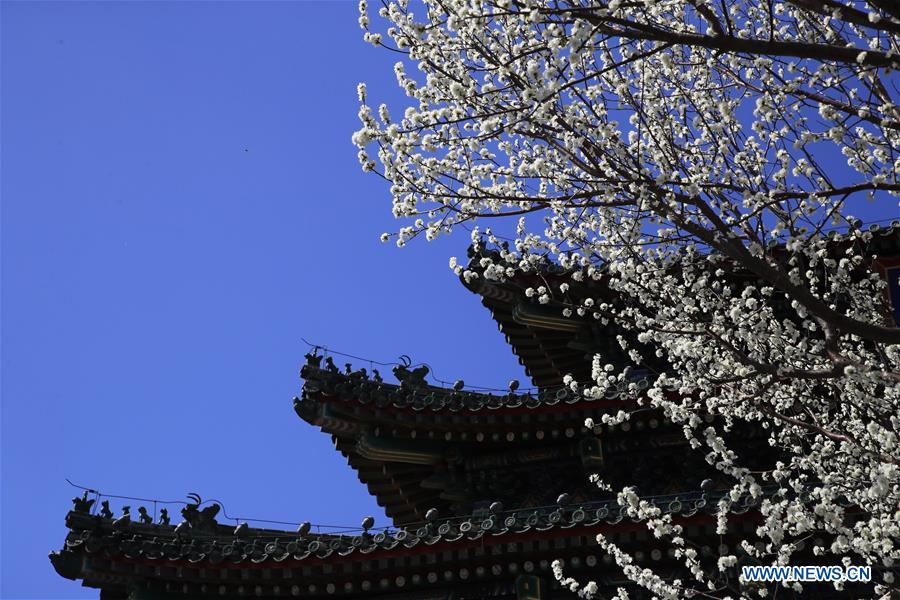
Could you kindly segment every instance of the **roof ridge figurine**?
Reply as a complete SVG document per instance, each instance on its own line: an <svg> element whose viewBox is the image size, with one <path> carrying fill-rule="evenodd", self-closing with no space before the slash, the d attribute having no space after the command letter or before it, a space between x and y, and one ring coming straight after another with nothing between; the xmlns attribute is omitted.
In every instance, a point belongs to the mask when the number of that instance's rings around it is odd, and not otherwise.
<svg viewBox="0 0 900 600"><path fill-rule="evenodd" d="M88 499L88 492L84 491L81 498L75 497L72 499L74 512L85 513L89 513L96 499L92 498Z"/></svg>

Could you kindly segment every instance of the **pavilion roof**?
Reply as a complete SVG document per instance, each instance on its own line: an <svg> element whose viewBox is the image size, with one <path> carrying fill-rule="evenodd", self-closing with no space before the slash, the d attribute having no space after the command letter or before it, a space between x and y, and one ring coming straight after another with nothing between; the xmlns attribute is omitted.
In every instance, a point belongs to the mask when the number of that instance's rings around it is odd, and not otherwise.
<svg viewBox="0 0 900 600"><path fill-rule="evenodd" d="M649 537L645 525L632 521L615 501L573 504L562 502L554 506L506 510L500 505L469 517L439 518L429 514L429 520L399 528L364 530L339 534L305 533L220 525L209 531L176 530L175 526L132 522L122 524L82 510L69 512L65 520L69 531L62 549L49 556L60 576L83 580L85 586L106 588L142 584L154 590L186 595L255 595L264 597L387 594L452 585L493 585L520 572L549 575L548 558L586 560L590 568L598 561L588 546L599 532L626 544L637 543L644 554L663 544ZM688 527L709 529L700 532L714 535L717 501L723 492L698 492L646 498ZM733 514L752 513L757 500L747 498L732 505Z"/></svg>
<svg viewBox="0 0 900 600"><path fill-rule="evenodd" d="M491 469L503 465L518 469L532 463L536 468L553 469L561 478L564 472L546 465L551 462L557 465L579 463L579 440L594 436L584 426L586 418L618 411L625 403L634 404L640 392L651 384L646 374L635 374L632 391L624 387L598 400L588 400L564 387L522 393L492 394L444 388L405 378L401 384L388 384L357 372L345 373L317 367L320 357L315 357L300 372L305 380L302 396L294 401L295 410L301 418L332 436L336 449L341 452L388 516L398 524L421 520L428 509L435 507L447 510L465 496L470 500L479 500L447 480L449 464L464 465L467 470ZM609 448L621 436L631 452L635 443L642 450L685 443L682 432L655 430L663 423L657 412L635 406L632 421L605 442ZM646 432L636 436L623 433L632 427ZM570 477L584 480L583 466Z"/></svg>
<svg viewBox="0 0 900 600"><path fill-rule="evenodd" d="M319 368L317 356L312 364L306 364L300 372L305 381L304 392L308 395L354 401L360 405L395 413L405 412L426 414L437 413L452 413L469 416L484 413L510 415L517 413L526 418L530 411L575 405L620 406L623 402L632 401L652 384L654 376L646 370L634 370L628 382L610 389L601 400L590 399L564 385L508 392L459 389L426 383L424 378L415 379L411 377L396 384L373 378L363 369L353 372L341 372L336 369Z"/></svg>
<svg viewBox="0 0 900 600"><path fill-rule="evenodd" d="M482 304L488 309L520 363L538 387L553 387L561 384L565 375L570 374L578 381L589 380L591 360L596 352L622 367L630 364L616 340L617 335L632 336L613 323L604 325L591 318L574 315L567 317L562 316L562 304L553 299L546 306L539 303L536 296L528 298L525 289L565 282L570 285L569 296L576 302L585 296L600 297L615 303L616 295L608 289L605 279L594 280L586 276L582 282L573 282L571 273L549 259L545 260L530 273L517 272L513 277L499 279L486 277L482 260L487 258L499 264L500 251L482 246L477 250L470 248L468 268L480 276L462 281L466 288L480 296ZM865 254L877 257L873 266L880 271L900 266L900 218L885 226L874 224L867 228L862 239ZM850 243L847 235L832 231L822 235L836 251ZM774 245L768 249L776 258L790 254L783 246ZM896 318L900 323L900 306L894 306ZM735 270L731 275L737 277L744 276Z"/></svg>

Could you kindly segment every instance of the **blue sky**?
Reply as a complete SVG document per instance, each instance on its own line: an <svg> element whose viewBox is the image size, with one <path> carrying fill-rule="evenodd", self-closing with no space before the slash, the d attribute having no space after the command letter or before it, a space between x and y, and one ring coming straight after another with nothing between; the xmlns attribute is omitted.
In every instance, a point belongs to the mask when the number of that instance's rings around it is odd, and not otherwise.
<svg viewBox="0 0 900 600"><path fill-rule="evenodd" d="M350 135L358 127L356 83L366 79L372 98L404 101L394 89L393 56L362 43L354 2L178 3L2 2L2 30L2 522L1 598L96 598L96 593L54 574L46 553L61 546L66 530L62 521L75 492L64 478L114 494L177 499L192 491L222 500L231 515L356 526L367 513L385 518L324 435L297 419L290 399L300 391L298 372L306 348L301 337L358 355L392 361L401 353L431 363L442 378L500 385L522 372L488 314L446 267L449 254L465 255L465 236L401 250L377 238L395 227L384 182L359 170Z"/></svg>
<svg viewBox="0 0 900 600"><path fill-rule="evenodd" d="M396 56L365 45L356 22L356 2L5 2L0 3L2 49L2 178L2 298L2 412L0 416L0 598L97 597L53 572L46 553L61 546L66 531L62 520L75 493L64 478L114 494L181 499L188 491L220 499L231 515L356 526L367 513L385 518L326 437L295 417L290 399L299 393L305 338L354 354L390 361L402 353L433 365L443 379L498 386L523 374L488 314L446 267L449 254L464 255L468 239L458 236L401 250L377 240L381 232L394 229L386 184L360 171L350 136L358 126L356 84L365 79L373 101L406 102L396 90L392 68ZM897 216L894 203L869 210L873 219Z"/></svg>

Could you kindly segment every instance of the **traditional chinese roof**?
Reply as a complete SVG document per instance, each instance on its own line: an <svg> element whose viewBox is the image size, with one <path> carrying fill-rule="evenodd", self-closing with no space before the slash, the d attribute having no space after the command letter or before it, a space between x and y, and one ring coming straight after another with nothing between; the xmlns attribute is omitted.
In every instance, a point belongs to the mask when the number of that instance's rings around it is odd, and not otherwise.
<svg viewBox="0 0 900 600"><path fill-rule="evenodd" d="M505 339L535 385L540 388L553 388L561 386L566 375L570 375L577 381L591 381L591 366L594 355L601 354L607 362L615 364L621 369L634 366L619 344L617 336L625 336L633 347L642 347L633 334L614 322L603 323L589 315L563 315L564 304L555 298L542 305L537 294L528 296L527 289L552 288L556 291L563 282L570 286L565 296L568 302L578 304L586 298L602 298L611 303L617 303L617 295L608 288L606 279L595 280L587 277L580 282L573 281L571 273L548 259L528 273L517 272L513 277L499 279L485 275L487 265L501 264L501 253L495 250L470 248L468 269L478 274L475 278L461 278L465 287L480 297L482 303L491 313ZM654 363L650 366L656 370L660 365ZM644 377L650 377L650 373L644 370Z"/></svg>
<svg viewBox="0 0 900 600"><path fill-rule="evenodd" d="M874 223L864 228L860 222L862 234L861 242L865 248L863 254L879 256L891 256L900 254L900 219L895 219L884 225ZM822 235L838 247L853 240L848 234L833 230ZM784 246L774 246L782 250Z"/></svg>
<svg viewBox="0 0 900 600"><path fill-rule="evenodd" d="M614 501L574 504L561 503L552 506L506 511L499 505L469 518L435 518L399 529L376 531L360 530L350 534L315 534L218 525L206 531L176 530L174 526L132 522L123 524L86 512L71 511L65 519L69 531L63 548L49 556L58 574L104 590L104 598L123 597L134 590L171 596L268 597L377 596L415 598L433 597L437 589L451 587L460 598L504 597L514 595L513 583L519 574L549 575L549 559L566 559L570 573L589 568L591 578L610 585L622 584L621 575L591 547L595 536L602 532L665 572L671 561L663 542L652 539L643 523L633 522ZM714 522L718 493L695 493L647 498L668 514L672 514L692 532L717 541ZM755 501L749 498L732 506L734 514L750 513Z"/></svg>
<svg viewBox="0 0 900 600"><path fill-rule="evenodd" d="M499 264L500 252L482 247L478 250L470 249L467 269L479 273L478 277L461 280L467 289L480 296L482 304L488 309L520 363L537 387L553 387L561 384L565 375L570 374L578 381L589 381L592 356L598 353L621 368L631 363L623 353L616 339L616 335L625 335L633 346L639 346L631 336L614 323L603 325L593 318L574 315L565 318L562 313L563 305L554 300L542 305L536 295L528 297L525 290L542 286L557 288L562 281L570 285L569 298L576 303L584 297L603 298L615 303L615 295L606 286L606 282L585 277L583 283L572 282L571 273L547 259L531 273L517 272L513 277L500 280L484 276L486 264ZM888 226L870 225L864 235L865 254L877 257L874 267L880 270L900 266L900 261L893 259L900 256L900 220L894 220ZM849 243L847 235L832 231L823 236L837 249ZM788 255L784 247L775 245L768 250L777 255ZM900 323L900 306L895 306L896 317ZM895 301L900 304L900 290ZM736 272L730 276L741 276Z"/></svg>
<svg viewBox="0 0 900 600"><path fill-rule="evenodd" d="M566 406L579 405L593 405L606 407L621 406L623 402L631 402L652 384L654 377L645 370L635 370L626 383L611 388L602 399L595 400L574 392L568 386L560 385L521 392L497 393L450 388L428 384L423 377L416 382L411 378L396 384L373 378L361 371L347 373L321 368L314 364L307 364L300 372L305 381L304 393L355 401L357 404L397 414L404 411L427 414L441 412L472 416L479 413L518 414L523 418L530 419L529 412L556 407L550 412L555 412Z"/></svg>
<svg viewBox="0 0 900 600"><path fill-rule="evenodd" d="M630 403L651 383L645 375L637 375L630 384L600 400L587 400L565 388L552 388L529 393L486 394L437 387L407 378L399 385L371 379L365 375L318 368L316 359L301 370L305 381L302 397L295 399L295 410L300 417L331 435L336 447L397 525L421 520L431 507L460 514L469 512L473 504L488 498L540 502L561 490L592 489L586 477L605 463L605 473L628 466L629 473L634 467L629 460L649 453L664 454L683 462L687 449L681 430L664 426L660 414L645 408L633 414L631 422L606 430L602 441L584 427L585 419L621 409L625 402ZM666 459L646 463L660 466L662 473L647 476L662 483Z"/></svg>
<svg viewBox="0 0 900 600"><path fill-rule="evenodd" d="M525 296L525 288L545 285L549 279L561 283L563 271L558 266L548 264L546 272L532 276L520 276L503 282L479 277L463 283L467 288L480 296L482 305L488 309L508 344L535 385L539 387L556 387L561 385L565 375L570 374L579 381L587 381L590 376L591 352L595 349L594 339L615 340L615 336L603 335L601 328L585 319L563 317L561 307L540 305L536 300L532 301ZM479 255L474 255L469 267L476 266Z"/></svg>
<svg viewBox="0 0 900 600"><path fill-rule="evenodd" d="M314 355L301 372L306 384L294 404L298 416L326 431L394 523L395 528L339 533L312 533L216 524L214 506L203 510L203 526L172 526L92 514L86 497L66 516L68 534L63 548L49 556L58 574L102 590L102 598L290 597L365 596L415 600L453 595L457 598L513 598L523 577L538 576L550 582L549 560L564 559L568 574L589 576L605 588L628 585L617 568L591 546L600 532L663 575L680 575L665 543L651 538L644 523L632 521L612 499L601 496L585 475L599 471L612 485L639 482L642 495L685 526L687 537L715 546L732 542L716 535L713 514L720 495L714 482L695 492L708 467L687 448L682 433L651 410L634 404L653 379L650 373L636 371L632 380L598 400L589 400L561 385L565 373L586 382L592 353L616 353L616 325L598 325L593 319L563 318L558 306L543 306L527 299L524 290L563 274L549 263L545 271L503 282L476 279L468 284L488 307L539 390L489 393L429 385L422 369L398 369L399 384L390 384L361 371L343 373ZM627 406L634 411L629 422L588 432L583 421ZM729 535L755 527L754 499L744 498L730 506L736 526ZM871 235L882 256L900 253L899 223ZM541 500L562 490L573 492L554 506ZM589 284L592 296L603 295L602 282ZM716 553L704 545L702 555L714 561ZM752 453L764 461L772 458L763 450ZM756 431L740 433L751 440ZM502 505L523 507L505 511Z"/></svg>

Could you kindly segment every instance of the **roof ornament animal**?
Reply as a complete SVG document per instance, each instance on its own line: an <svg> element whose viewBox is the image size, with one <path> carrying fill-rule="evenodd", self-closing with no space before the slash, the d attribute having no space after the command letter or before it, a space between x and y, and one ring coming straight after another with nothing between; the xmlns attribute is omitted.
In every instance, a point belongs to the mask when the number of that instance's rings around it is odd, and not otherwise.
<svg viewBox="0 0 900 600"><path fill-rule="evenodd" d="M415 389L427 386L426 377L430 371L428 366L422 365L413 369L409 369L412 366L410 357L406 355L401 355L400 359L402 363L391 370L400 383L401 389Z"/></svg>
<svg viewBox="0 0 900 600"><path fill-rule="evenodd" d="M75 497L72 499L73 505L73 511L80 513L90 513L91 508L95 501L93 498L89 499L88 496L88 492L84 491L82 498Z"/></svg>
<svg viewBox="0 0 900 600"><path fill-rule="evenodd" d="M371 516L366 516L363 520L361 525L364 533L368 533L369 530L373 527L375 523L375 519Z"/></svg>
<svg viewBox="0 0 900 600"><path fill-rule="evenodd" d="M306 360L306 365L315 368L319 368L322 360L322 356L318 354L318 346L313 348L312 352L304 355Z"/></svg>
<svg viewBox="0 0 900 600"><path fill-rule="evenodd" d="M152 517L148 513L147 508L141 505L138 509L140 523L145 524L152 524Z"/></svg>
<svg viewBox="0 0 900 600"><path fill-rule="evenodd" d="M130 506L122 506L122 515L113 521L113 528L123 528L127 527L130 523L131 519L130 512Z"/></svg>
<svg viewBox="0 0 900 600"><path fill-rule="evenodd" d="M199 531L210 532L214 531L218 524L215 518L221 509L221 507L217 502L200 510L200 506L203 502L202 498L196 493L190 493L186 495L192 502L187 504L181 511L182 516L190 524L191 528Z"/></svg>
<svg viewBox="0 0 900 600"><path fill-rule="evenodd" d="M99 516L105 519L113 519L113 514L109 507L109 501L104 499L101 503L101 508L99 512Z"/></svg>
<svg viewBox="0 0 900 600"><path fill-rule="evenodd" d="M159 525L168 526L170 525L170 518L168 514L168 510L165 508L161 508L160 511L158 523Z"/></svg>
<svg viewBox="0 0 900 600"><path fill-rule="evenodd" d="M305 521L299 525L297 529L297 533L302 537L304 537L308 535L310 531L311 527L311 522Z"/></svg>

